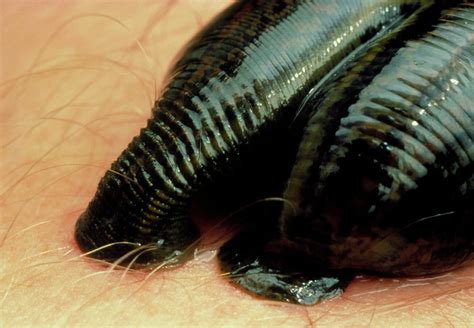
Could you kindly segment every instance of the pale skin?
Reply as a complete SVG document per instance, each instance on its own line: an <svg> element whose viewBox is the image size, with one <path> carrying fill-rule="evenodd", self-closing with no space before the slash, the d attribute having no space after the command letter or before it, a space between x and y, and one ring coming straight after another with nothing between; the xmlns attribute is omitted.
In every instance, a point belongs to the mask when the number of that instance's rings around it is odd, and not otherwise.
<svg viewBox="0 0 474 328"><path fill-rule="evenodd" d="M210 253L179 268L154 273L114 270L81 257L73 238L74 223L93 195L98 181L110 164L145 123L154 99L159 93L164 75L181 47L204 23L231 2L226 0L151 1L142 3L120 1L68 2L17 2L3 1L0 13L2 22L0 95L1 133L0 307L0 324L8 326L28 325L51 326L113 326L120 325L143 326L338 326L342 327L383 326L447 326L466 327L474 325L474 265L469 265L437 277L404 279L358 278L342 297L322 304L306 307L266 301L255 298L229 284L219 270L217 261Z"/></svg>

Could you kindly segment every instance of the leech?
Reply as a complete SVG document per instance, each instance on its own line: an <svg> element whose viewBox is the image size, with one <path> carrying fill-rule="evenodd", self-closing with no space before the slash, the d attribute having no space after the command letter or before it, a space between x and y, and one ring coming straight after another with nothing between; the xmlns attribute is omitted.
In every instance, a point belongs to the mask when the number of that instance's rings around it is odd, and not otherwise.
<svg viewBox="0 0 474 328"><path fill-rule="evenodd" d="M461 94L473 89L458 81L473 82L471 54L473 6L427 0L352 0L349 5L327 0L269 1L238 1L205 28L189 45L170 73L170 79L153 109L153 116L103 177L93 200L77 222L75 236L79 247L90 256L112 263L108 271L123 267L122 280L132 268L151 268L143 283L160 270L178 265L196 256L204 237L222 227L236 222L234 217L248 209L249 220L219 250L219 261L223 274L233 283L259 296L274 300L309 305L341 295L356 272L404 275L436 274L455 267L472 258L473 234L456 228L461 224L471 227L472 206L467 201L473 194L472 171L474 157L470 126L472 100ZM252 163L262 165L261 181L271 181L270 193L282 197L260 197L226 216L202 235L190 216L190 202L200 192L235 175L250 176ZM444 86L446 79L456 80L457 94ZM455 219L446 236L442 227L447 217ZM429 208L428 194L438 201ZM281 205L256 208L259 203ZM453 258L444 257L446 250L452 250ZM282 181L289 175L286 192ZM413 64L410 55L421 61ZM434 260L425 262L430 254Z"/></svg>

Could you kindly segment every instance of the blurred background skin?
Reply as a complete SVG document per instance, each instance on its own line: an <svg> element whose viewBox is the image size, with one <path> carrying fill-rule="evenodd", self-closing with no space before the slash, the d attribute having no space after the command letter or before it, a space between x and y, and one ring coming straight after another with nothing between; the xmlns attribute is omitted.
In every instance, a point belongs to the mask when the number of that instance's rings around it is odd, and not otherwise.
<svg viewBox="0 0 474 328"><path fill-rule="evenodd" d="M358 326L473 326L474 292L474 268L469 266L442 276L426 279L358 279L341 298L317 306L303 307L258 300L232 287L220 275L215 257L193 262L178 269L158 272L145 280L146 274L111 270L81 258L72 238L75 221L94 193L98 181L110 164L145 123L154 99L159 93L164 75L180 48L204 23L231 2L226 0L136 1L3 1L0 8L1 28L0 131L1 135L0 264L0 322L2 326L34 325L39 326L96 326L100 325L185 326Z"/></svg>

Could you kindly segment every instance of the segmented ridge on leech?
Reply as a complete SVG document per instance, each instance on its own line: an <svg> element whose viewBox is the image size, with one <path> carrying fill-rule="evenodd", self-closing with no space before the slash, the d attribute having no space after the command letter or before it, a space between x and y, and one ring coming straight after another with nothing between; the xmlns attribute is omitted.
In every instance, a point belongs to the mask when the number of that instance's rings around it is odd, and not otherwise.
<svg viewBox="0 0 474 328"><path fill-rule="evenodd" d="M452 100L446 105L450 93L455 92L465 94L471 89L470 85L474 79L473 52L474 33L470 28L458 23L456 16L447 14L442 24L420 41L410 42L408 47L402 49L374 80L372 84L361 93L359 102L349 108L349 115L341 121L341 126L337 133L342 148L333 149L333 153L344 153L343 149L355 140L364 140L375 145L386 143L393 153L394 163L383 162L395 179L401 178L406 188L412 188L418 178L423 177L426 173L426 166L434 163L436 157L448 151L456 154L447 168L450 174L455 174L459 167L465 167L474 160L474 148L471 136L474 123L472 119L472 104L455 104ZM465 16L474 18L474 11L465 9ZM452 33L456 34L456 43L450 41ZM402 177L409 175L411 182ZM337 160L333 157L332 164ZM391 138L387 140L388 133Z"/></svg>
<svg viewBox="0 0 474 328"><path fill-rule="evenodd" d="M121 164L134 163L126 170L128 179L124 179L120 182L120 178L109 180L106 187L113 190L118 187L109 184L120 183L123 201L117 204L108 204L120 210L125 221L121 223L124 226L130 226L141 232L142 234L151 233L151 227L158 227L163 224L159 218L168 215L176 214L179 218L179 212L182 212L187 204L183 199L182 195L178 194L172 198L170 197L171 191L176 191L176 188L163 172L157 169L160 165L155 158L143 145L139 139L135 138L128 150L122 154L123 160L116 163L116 170L120 172L124 170ZM106 228L110 230L112 235L114 232L114 227L110 226ZM153 188L154 184L159 184L161 188L157 189ZM138 236L131 236L129 240L135 240ZM139 237L145 239L143 235ZM124 238L119 236L115 238Z"/></svg>
<svg viewBox="0 0 474 328"><path fill-rule="evenodd" d="M210 142L220 148L211 153L215 154L230 150L235 143L251 134L258 124L257 116L247 109L257 109L261 108L252 106L246 101L238 103L236 99L238 95L243 93L242 87L236 85L236 81L240 80L244 83L249 81L248 77L241 78L238 74L233 80L223 72L219 73L219 78L211 79L206 87L201 87L194 93L192 104L198 102L207 104L202 108L183 107L176 105L176 100L186 94L186 88L190 87L188 81L194 81L193 77L194 71L185 70L175 76L174 82L167 91L167 98L174 99L172 103L168 103L166 99L160 104L164 107L175 106L174 116L179 116L181 121L188 116L188 112L192 111L205 113L207 111L211 113L209 121L216 125L222 138L220 142L216 140L216 136L208 130L203 131L203 135L211 134ZM256 63L265 61L273 63L269 67L275 67L276 71L266 72L262 71L262 75L276 76L273 90L270 92L278 93L278 97L289 98L291 94L295 94L293 77L287 75L288 69L286 69L291 63L287 62L295 59L288 58L285 51L278 51L278 42L286 39L282 37L277 40L273 39L266 39L268 34L264 33L260 38L263 42L258 49L259 53L265 50L266 57L259 59L259 55L253 52L253 48L250 46L244 50L249 61L256 57L257 62L251 63L254 70L262 67ZM215 65L224 57L222 53L215 51L210 61ZM254 96L264 102L267 108L281 106L281 104L270 104L264 96L255 94ZM235 27L233 35L239 35L238 31L242 29L241 33L249 33L244 25ZM221 48L228 50L227 42L233 44L234 40L230 37L222 42ZM296 26L291 27L291 22L284 25L286 29L291 28L287 33L288 38L293 29L300 28ZM203 65L199 68L210 73L217 67L207 67ZM312 46L306 39L300 41L308 47ZM258 116L261 117L266 114L259 111ZM303 64L309 60L302 57ZM170 119L165 125L173 123ZM158 120L165 117L160 116L156 118ZM267 44L270 49L264 49ZM196 125L190 128L196 130ZM300 21L295 18L296 23ZM254 95L250 94L249 99ZM200 95L204 95L204 100ZM245 61L242 66L246 65ZM184 131L181 135L185 135Z"/></svg>

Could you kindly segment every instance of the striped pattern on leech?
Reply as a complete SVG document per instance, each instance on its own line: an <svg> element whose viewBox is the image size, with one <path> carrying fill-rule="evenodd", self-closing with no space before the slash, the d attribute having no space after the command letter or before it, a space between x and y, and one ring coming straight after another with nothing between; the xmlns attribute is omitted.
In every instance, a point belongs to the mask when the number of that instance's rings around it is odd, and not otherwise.
<svg viewBox="0 0 474 328"><path fill-rule="evenodd" d="M302 203L308 201L305 195L310 195L318 177L310 172L316 172L333 137L337 130L340 118L347 115L348 106L356 100L358 95L386 65L400 48L404 46L410 39L415 39L421 36L430 29L429 22L437 20L438 14L438 8L428 1L405 19L398 21L384 32L380 34L376 40L372 40L360 47L349 57L353 57L345 65L349 68L339 77L337 73L332 76L336 79L327 81L312 94L300 108L307 111L311 117L306 125L305 132L299 147L296 163L292 171L284 197L291 202L294 206L285 206L280 220L293 216L296 208L298 211L306 205Z"/></svg>
<svg viewBox="0 0 474 328"><path fill-rule="evenodd" d="M406 48L401 49L393 59L361 94L358 102L350 107L348 116L342 119L336 138L335 146L332 146L330 159L322 169L322 176L329 176L334 170L332 163L336 163L344 155L355 140L361 140L374 147L384 146L392 153L390 160L380 163L394 180L405 190L416 187L416 181L427 173L427 166L433 164L439 156L449 156L451 162L445 162L444 175L456 174L459 169L467 166L474 161L474 86L474 6L468 5L448 12L440 24L424 38L414 42L410 42Z"/></svg>

